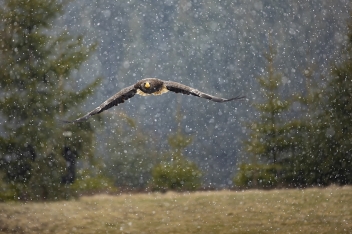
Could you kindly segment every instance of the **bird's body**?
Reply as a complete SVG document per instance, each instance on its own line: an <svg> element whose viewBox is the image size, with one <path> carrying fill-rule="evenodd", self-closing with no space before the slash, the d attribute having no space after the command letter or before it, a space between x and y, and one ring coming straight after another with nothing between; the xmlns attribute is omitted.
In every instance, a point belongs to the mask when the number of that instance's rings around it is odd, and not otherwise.
<svg viewBox="0 0 352 234"><path fill-rule="evenodd" d="M122 103L126 100L133 97L136 93L143 96L150 95L160 95L169 91L180 93L188 95L192 95L200 97L216 102L226 102L241 99L245 97L241 96L237 96L233 98L227 99L216 97L202 92L198 90L182 84L176 82L170 81L165 81L155 78L147 78L137 82L137 83L131 86L125 88L120 91L108 99L104 102L98 107L84 116L75 120L71 121L63 121L67 123L81 122L87 120L90 116L98 114L114 106L116 106Z"/></svg>

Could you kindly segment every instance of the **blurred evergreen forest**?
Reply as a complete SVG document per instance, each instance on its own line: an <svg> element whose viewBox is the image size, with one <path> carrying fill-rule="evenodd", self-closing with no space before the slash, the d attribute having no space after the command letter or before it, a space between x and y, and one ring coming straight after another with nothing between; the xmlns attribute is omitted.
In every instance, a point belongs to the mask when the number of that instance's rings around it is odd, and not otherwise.
<svg viewBox="0 0 352 234"><path fill-rule="evenodd" d="M235 178L234 182L247 187L260 181L270 181L264 186L275 186L279 183L288 183L292 186L305 186L314 184L351 183L348 175L343 181L338 175L351 172L334 170L342 165L346 169L351 163L348 143L349 129L337 124L341 116L350 116L349 108L333 115L335 95L333 78L339 75L345 77L338 69L340 64L349 59L347 52L350 0L309 1L209 1L183 0L151 1L147 0L113 1L53 1L46 4L33 0L19 4L19 0L3 0L0 25L0 65L1 74L0 101L1 173L7 186L16 183L15 189L20 190L23 183L31 184L36 177L27 173L37 167L36 163L44 163L43 168L53 168L49 161L54 157L57 162L56 181L52 181L53 176L47 173L48 185L38 185L34 190L60 182L67 173L67 152L74 154L77 180L88 186L90 178L104 177L104 184L110 188L112 183L133 188L146 188L151 180L151 171L156 165L171 159L162 157L172 151L168 138L179 130L185 138L192 137L192 142L182 149L182 156L195 163L202 174L202 186L214 188L232 187L234 175L244 175L243 179ZM221 104L189 96L169 93L159 97L136 97L80 125L60 125L57 119L70 119L80 116L93 109L119 90L145 77L153 77L180 82L211 94L227 98L241 94L246 96L248 100ZM248 148L255 140L268 139L252 133L260 123L268 123L268 116L264 116L267 89L258 77L270 78L270 65L279 76L276 89L272 89L283 108L278 104L272 116L279 117L280 127L270 139L267 154ZM331 167L315 167L314 175L325 174L324 178L339 177L335 180L309 177L319 155L319 161L333 160L335 152L348 152L338 155L339 161ZM9 168L27 168L20 180L13 182L17 175L8 176ZM251 165L260 165L264 179L248 176L253 172ZM326 140L338 135L339 129L344 129L335 141ZM263 126L258 132L272 136ZM68 185L58 189L67 195ZM21 155L27 155L25 161L17 162ZM31 162L31 152L36 152L36 159ZM284 170L282 165L297 165ZM314 126L318 119L323 120L319 126ZM174 121L177 115L183 116L179 121ZM293 176L299 171L302 179ZM278 136L290 137L290 142ZM11 38L19 41L13 45ZM307 148L294 146L306 144ZM277 146L282 147L282 151L276 151ZM265 106L258 110L258 103ZM279 155L272 160L272 153ZM30 42L28 35L34 36ZM267 60L274 54L272 61Z"/></svg>

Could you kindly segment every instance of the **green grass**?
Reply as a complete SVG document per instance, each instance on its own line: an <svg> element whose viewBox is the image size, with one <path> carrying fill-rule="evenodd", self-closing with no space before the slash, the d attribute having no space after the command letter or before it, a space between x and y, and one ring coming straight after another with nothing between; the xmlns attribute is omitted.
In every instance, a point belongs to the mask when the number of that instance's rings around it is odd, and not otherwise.
<svg viewBox="0 0 352 234"><path fill-rule="evenodd" d="M352 186L338 187L333 186L326 188L317 188L300 190L294 189L263 191L254 190L248 191L231 191L180 193L125 194L117 196L100 195L89 197L83 197L77 200L45 203L13 203L0 203L0 233L165 233L169 234L174 233L352 233Z"/></svg>

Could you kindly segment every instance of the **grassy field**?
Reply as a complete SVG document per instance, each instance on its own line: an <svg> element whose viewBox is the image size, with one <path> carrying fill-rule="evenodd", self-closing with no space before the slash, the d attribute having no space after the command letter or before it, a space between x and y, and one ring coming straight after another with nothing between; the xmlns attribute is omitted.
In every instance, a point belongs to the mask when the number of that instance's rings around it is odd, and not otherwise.
<svg viewBox="0 0 352 234"><path fill-rule="evenodd" d="M100 195L89 197L83 197L77 200L42 203L0 203L0 233L168 233L288 233L352 233L352 187L334 187L299 190L295 189L264 191L222 191L210 192L178 193L125 194L117 196Z"/></svg>

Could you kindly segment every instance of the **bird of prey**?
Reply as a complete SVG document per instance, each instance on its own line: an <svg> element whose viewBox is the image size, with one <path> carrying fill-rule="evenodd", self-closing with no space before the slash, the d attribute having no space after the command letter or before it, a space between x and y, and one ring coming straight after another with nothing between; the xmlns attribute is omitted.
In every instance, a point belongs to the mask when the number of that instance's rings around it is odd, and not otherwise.
<svg viewBox="0 0 352 234"><path fill-rule="evenodd" d="M66 123L71 123L82 122L86 120L92 116L100 113L112 107L120 104L137 94L144 96L149 95L160 95L169 91L180 93L188 95L192 95L210 100L216 102L226 102L241 99L245 96L238 96L228 99L213 96L202 92L198 90L176 82L170 81L165 81L155 78L147 78L139 81L135 84L125 88L118 92L114 95L108 99L99 106L93 110L82 117L72 121L62 121Z"/></svg>

